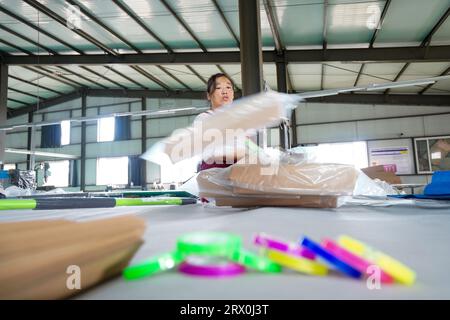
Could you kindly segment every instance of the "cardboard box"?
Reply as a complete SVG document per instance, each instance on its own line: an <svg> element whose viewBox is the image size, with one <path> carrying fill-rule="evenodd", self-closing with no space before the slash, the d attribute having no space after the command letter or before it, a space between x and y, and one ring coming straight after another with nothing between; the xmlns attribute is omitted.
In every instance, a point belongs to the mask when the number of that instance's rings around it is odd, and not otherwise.
<svg viewBox="0 0 450 320"><path fill-rule="evenodd" d="M390 184L401 184L401 178L391 171L387 172L385 166L381 165L377 165L379 166L374 166L361 169L361 171L365 173L366 175L372 179L378 179L386 182Z"/></svg>

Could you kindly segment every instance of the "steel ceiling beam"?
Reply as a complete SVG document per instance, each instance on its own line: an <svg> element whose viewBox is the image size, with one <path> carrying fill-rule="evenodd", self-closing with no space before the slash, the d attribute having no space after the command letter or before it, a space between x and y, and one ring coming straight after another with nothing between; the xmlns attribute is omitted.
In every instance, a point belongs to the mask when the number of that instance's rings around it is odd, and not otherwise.
<svg viewBox="0 0 450 320"><path fill-rule="evenodd" d="M263 0L263 3L264 7L268 20L271 30L273 38L275 43L275 47L276 51L280 54L284 49L279 30L279 27L275 12L274 13L273 5L271 1L272 0Z"/></svg>
<svg viewBox="0 0 450 320"><path fill-rule="evenodd" d="M97 64L150 64L154 65L161 64L181 64L185 65L198 64L240 64L240 52L230 52L189 52L169 54L163 53L123 54L119 56L106 55L102 54L74 55L30 56L7 56L3 58L3 63L11 65L25 65L48 64L53 65L76 64L80 65ZM290 63L317 63L338 61L357 62L448 62L450 59L450 46L432 46L428 47L359 48L339 49L285 50L286 61ZM269 63L277 62L277 54L273 51L263 51L263 58L264 62Z"/></svg>

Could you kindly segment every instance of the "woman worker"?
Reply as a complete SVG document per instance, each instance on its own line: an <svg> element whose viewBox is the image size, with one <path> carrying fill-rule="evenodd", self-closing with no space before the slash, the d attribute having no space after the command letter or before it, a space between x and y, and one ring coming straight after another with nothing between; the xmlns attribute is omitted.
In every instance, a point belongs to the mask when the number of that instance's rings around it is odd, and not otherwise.
<svg viewBox="0 0 450 320"><path fill-rule="evenodd" d="M207 86L207 98L210 103L210 109L197 117L196 120L203 120L214 113L218 109L226 105L231 104L234 100L234 82L229 76L223 73L218 73L213 75L208 79ZM204 160L199 164L198 171L205 170L211 168L224 168L231 165L230 161L225 160L230 158L223 154L218 157L216 154L213 159ZM244 156L243 154L238 156L238 152L234 152L234 163Z"/></svg>

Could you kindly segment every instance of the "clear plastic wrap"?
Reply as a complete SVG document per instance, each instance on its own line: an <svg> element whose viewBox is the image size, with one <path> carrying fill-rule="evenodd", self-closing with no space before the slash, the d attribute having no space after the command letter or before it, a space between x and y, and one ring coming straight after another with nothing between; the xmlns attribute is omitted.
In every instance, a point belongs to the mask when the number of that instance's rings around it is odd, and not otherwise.
<svg viewBox="0 0 450 320"><path fill-rule="evenodd" d="M232 163L237 152L243 156L246 150L242 147L247 137L262 128L278 125L282 119L287 118L288 112L302 99L298 96L279 93L270 91L253 95L239 99L229 105L223 106L207 117L202 117L190 127L176 130L168 137L158 142L140 157L161 165L167 164L168 162L175 163L192 157L201 155L203 160L231 155L227 158Z"/></svg>
<svg viewBox="0 0 450 320"><path fill-rule="evenodd" d="M385 197L389 194L395 194L397 190L386 184L381 184L369 178L362 172L351 165L311 162L300 154L287 153L278 151L264 152L259 151L256 155L256 162L250 162L248 157L227 168L214 168L200 172L196 178L200 198L214 199L216 206L233 206L237 207L254 206L287 206L333 208L341 206L352 196L366 196Z"/></svg>

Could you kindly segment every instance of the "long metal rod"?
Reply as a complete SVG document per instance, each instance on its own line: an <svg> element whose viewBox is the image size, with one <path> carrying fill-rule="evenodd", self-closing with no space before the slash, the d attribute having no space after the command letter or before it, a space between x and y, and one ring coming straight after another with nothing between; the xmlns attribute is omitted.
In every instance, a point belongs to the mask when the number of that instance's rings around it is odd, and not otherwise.
<svg viewBox="0 0 450 320"><path fill-rule="evenodd" d="M147 149L147 118L146 116L142 116L141 121L141 153L143 154ZM142 190L146 190L147 188L147 162L141 160L141 184ZM147 111L147 101L145 97L141 98L141 109L143 112Z"/></svg>
<svg viewBox="0 0 450 320"><path fill-rule="evenodd" d="M81 191L85 191L86 185L86 122L82 122L81 127L81 143L80 166L80 189ZM87 95L85 91L84 90L81 94L81 113L82 117L86 117L87 103Z"/></svg>
<svg viewBox="0 0 450 320"><path fill-rule="evenodd" d="M8 69L9 69L8 65L2 64L0 62L0 125L6 125L8 109L7 108L8 83ZM6 141L6 132L0 132L0 164L4 164L5 155Z"/></svg>
<svg viewBox="0 0 450 320"><path fill-rule="evenodd" d="M32 137L32 127L28 127L30 128L27 128L27 150L31 152L32 148L33 138L35 137ZM27 154L27 170L34 170L31 159L31 154ZM28 121L29 123L33 123L33 112L29 112L28 115Z"/></svg>

